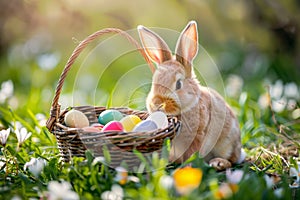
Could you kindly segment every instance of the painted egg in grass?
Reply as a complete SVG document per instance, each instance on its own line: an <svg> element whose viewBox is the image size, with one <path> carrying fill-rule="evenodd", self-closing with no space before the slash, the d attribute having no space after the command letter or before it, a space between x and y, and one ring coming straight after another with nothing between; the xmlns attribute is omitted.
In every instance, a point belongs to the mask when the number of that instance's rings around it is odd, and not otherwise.
<svg viewBox="0 0 300 200"><path fill-rule="evenodd" d="M168 119L165 113L164 113L160 111L158 111L151 113L148 117L147 119L154 121L159 129L163 129L168 127Z"/></svg>
<svg viewBox="0 0 300 200"><path fill-rule="evenodd" d="M85 114L80 111L74 109L67 112L64 118L65 123L68 127L77 128L81 128L89 126L89 121Z"/></svg>
<svg viewBox="0 0 300 200"><path fill-rule="evenodd" d="M155 122L151 120L144 120L137 124L133 130L133 132L144 132L153 131L157 129L158 128Z"/></svg>
<svg viewBox="0 0 300 200"><path fill-rule="evenodd" d="M123 118L123 114L117 110L106 110L104 111L99 115L98 120L99 123L105 125L109 122L112 121L119 121Z"/></svg>
<svg viewBox="0 0 300 200"><path fill-rule="evenodd" d="M102 131L104 132L108 132L113 131L111 132L115 131L122 132L124 130L122 124L118 121L112 121L108 122L103 128Z"/></svg>
<svg viewBox="0 0 300 200"><path fill-rule="evenodd" d="M128 115L126 116L119 121L122 123L122 124L125 131L128 132L132 131L135 126L140 122L141 122L141 120L138 116L134 115Z"/></svg>

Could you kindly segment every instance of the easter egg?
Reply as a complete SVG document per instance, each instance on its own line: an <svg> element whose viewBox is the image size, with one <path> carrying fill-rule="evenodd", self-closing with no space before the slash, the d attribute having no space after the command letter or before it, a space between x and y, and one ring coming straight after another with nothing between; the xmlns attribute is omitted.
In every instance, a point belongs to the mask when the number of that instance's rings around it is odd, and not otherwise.
<svg viewBox="0 0 300 200"><path fill-rule="evenodd" d="M86 132L100 132L100 130L98 128L90 126L86 127L81 128Z"/></svg>
<svg viewBox="0 0 300 200"><path fill-rule="evenodd" d="M132 131L135 126L140 122L141 122L141 120L138 116L134 115L130 115L126 116L119 121L122 123L122 124L125 131L128 132Z"/></svg>
<svg viewBox="0 0 300 200"><path fill-rule="evenodd" d="M99 123L94 123L90 126L96 128L99 130L103 130L101 129L105 126Z"/></svg>
<svg viewBox="0 0 300 200"><path fill-rule="evenodd" d="M122 124L118 121L111 121L109 122L104 126L102 130L103 132L116 131L122 131L124 130Z"/></svg>
<svg viewBox="0 0 300 200"><path fill-rule="evenodd" d="M152 131L157 129L157 126L155 122L151 120L145 120L143 121L142 121L135 126L133 130L133 132L143 132Z"/></svg>
<svg viewBox="0 0 300 200"><path fill-rule="evenodd" d="M106 110L104 111L99 115L98 120L99 123L105 125L109 122L112 121L118 121L122 119L123 118L123 114L120 112L116 110Z"/></svg>
<svg viewBox="0 0 300 200"><path fill-rule="evenodd" d="M89 126L89 121L85 114L77 110L74 109L67 112L64 118L65 123L68 127L77 128L81 128Z"/></svg>
<svg viewBox="0 0 300 200"><path fill-rule="evenodd" d="M165 113L164 113L160 111L158 111L151 113L148 117L147 119L154 121L159 129L163 129L168 127L168 119Z"/></svg>

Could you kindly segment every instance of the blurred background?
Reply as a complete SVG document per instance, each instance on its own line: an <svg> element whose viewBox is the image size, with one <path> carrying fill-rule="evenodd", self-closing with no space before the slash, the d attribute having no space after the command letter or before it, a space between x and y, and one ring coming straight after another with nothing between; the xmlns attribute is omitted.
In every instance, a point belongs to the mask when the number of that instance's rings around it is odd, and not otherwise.
<svg viewBox="0 0 300 200"><path fill-rule="evenodd" d="M214 62L220 74L227 96L238 99L243 91L247 92L250 98L261 103L261 107L266 106L263 101L267 90L267 86L272 86L271 96L283 102L284 106L273 108L280 112L289 104L295 109L299 101L300 67L300 2L291 0L214 0L210 1L194 0L169 0L161 1L157 0L147 1L100 0L96 1L88 0L43 1L31 0L0 0L0 81L1 85L0 98L0 105L6 105L16 110L28 107L35 112L42 112L48 114L58 79L67 60L78 43L91 33L104 28L111 27L134 31L139 24L149 27L158 28L164 28L176 31L181 31L191 19L198 22L200 44ZM141 108L133 101L143 101L150 86L151 74L139 52L130 52L115 59L109 64L102 62L111 52L120 49L117 43L107 41L96 48L97 42L89 48L100 49L90 54L86 54L77 60L66 81L61 99L69 104L83 104L106 105L112 98L112 91L119 91L114 93L114 106L124 105L127 100L131 106ZM126 97L130 90L130 100ZM122 80L123 75L131 74ZM200 71L206 66L199 66ZM129 72L134 68L134 73ZM131 84L136 84L132 89ZM99 43L104 39L99 39ZM139 82L142 79L146 81Z"/></svg>

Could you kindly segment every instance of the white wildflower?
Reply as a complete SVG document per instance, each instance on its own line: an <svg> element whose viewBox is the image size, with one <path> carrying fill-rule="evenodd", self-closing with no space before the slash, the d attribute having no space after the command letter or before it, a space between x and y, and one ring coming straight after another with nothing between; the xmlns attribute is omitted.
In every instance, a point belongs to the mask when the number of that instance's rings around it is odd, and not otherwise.
<svg viewBox="0 0 300 200"><path fill-rule="evenodd" d="M292 117L293 119L297 119L300 118L300 108L296 109L292 112Z"/></svg>
<svg viewBox="0 0 300 200"><path fill-rule="evenodd" d="M21 129L23 126L21 122L19 121L15 121L14 125L15 129Z"/></svg>
<svg viewBox="0 0 300 200"><path fill-rule="evenodd" d="M113 179L116 181L120 184L123 185L127 183L129 181L135 182L139 182L139 178L135 176L128 176L128 171L124 168L120 166L116 168L117 173L115 178Z"/></svg>
<svg viewBox="0 0 300 200"><path fill-rule="evenodd" d="M22 200L22 198L20 196L16 195L15 195L10 199L13 200Z"/></svg>
<svg viewBox="0 0 300 200"><path fill-rule="evenodd" d="M272 188L274 186L275 182L275 181L273 177L269 177L268 175L264 175L264 179L266 183L267 188Z"/></svg>
<svg viewBox="0 0 300 200"><path fill-rule="evenodd" d="M271 98L278 99L280 99L282 97L283 91L283 84L281 80L277 80L274 85L273 84L270 88L270 94Z"/></svg>
<svg viewBox="0 0 300 200"><path fill-rule="evenodd" d="M106 200L122 200L124 195L124 193L122 187L118 185L114 184L113 186L112 184L112 187L110 191L106 191L101 194L101 199Z"/></svg>
<svg viewBox="0 0 300 200"><path fill-rule="evenodd" d="M291 83L287 83L284 88L284 93L286 97L297 98L299 97L299 93L298 88L296 84L297 83L292 82Z"/></svg>
<svg viewBox="0 0 300 200"><path fill-rule="evenodd" d="M267 93L260 95L260 96L258 100L258 104L260 107L260 108L264 109L268 108L268 107L270 104L270 99L268 94Z"/></svg>
<svg viewBox="0 0 300 200"><path fill-rule="evenodd" d="M92 163L94 165L95 165L99 163L105 163L105 158L101 156L97 157L95 157Z"/></svg>
<svg viewBox="0 0 300 200"><path fill-rule="evenodd" d="M7 99L13 96L14 86L13 87L13 82L11 80L7 80L9 81L6 81L1 84L0 95L0 103L4 103Z"/></svg>
<svg viewBox="0 0 300 200"><path fill-rule="evenodd" d="M272 101L272 107L273 111L277 112L278 113L282 112L285 108L287 104L287 99L284 97L279 100Z"/></svg>
<svg viewBox="0 0 300 200"><path fill-rule="evenodd" d="M243 84L243 80L240 76L232 74L232 75L229 76L227 80L226 90L226 94L230 97L235 97L239 96L242 90Z"/></svg>
<svg viewBox="0 0 300 200"><path fill-rule="evenodd" d="M290 185L291 188L299 188L300 186L300 162L298 162L297 165L298 165L298 169L297 169L293 167L291 167L289 173L291 177L295 177L296 180L291 184Z"/></svg>
<svg viewBox="0 0 300 200"><path fill-rule="evenodd" d="M41 113L39 113L35 115L36 118L40 126L46 126L46 123L47 119L45 115Z"/></svg>
<svg viewBox="0 0 300 200"><path fill-rule="evenodd" d="M229 183L238 184L240 182L244 175L244 172L242 170L238 170L232 171L229 169L227 169L226 172L226 177Z"/></svg>
<svg viewBox="0 0 300 200"><path fill-rule="evenodd" d="M36 177L38 177L38 176L41 172L45 166L46 164L46 160L45 160L41 158L31 158L31 160L30 161L25 163L24 167L24 171L28 170L27 169L27 167L29 171Z"/></svg>
<svg viewBox="0 0 300 200"><path fill-rule="evenodd" d="M50 181L48 185L48 199L51 200L77 200L79 199L79 195L75 192L71 190L71 185L69 182L63 181L61 183L57 181Z"/></svg>
<svg viewBox="0 0 300 200"><path fill-rule="evenodd" d="M20 147L24 142L26 140L30 137L32 133L27 131L27 129L23 127L19 130L20 129L16 129L15 131L15 135L16 134L18 141Z"/></svg>
<svg viewBox="0 0 300 200"><path fill-rule="evenodd" d="M9 128L5 130L1 130L0 133L0 141L3 147L4 145L5 147L7 140L7 139L10 133L10 128Z"/></svg>
<svg viewBox="0 0 300 200"><path fill-rule="evenodd" d="M287 103L287 106L286 106L289 111L290 109L290 111L295 109L297 106L297 101L294 99L289 99Z"/></svg>
<svg viewBox="0 0 300 200"><path fill-rule="evenodd" d="M4 161L0 161L0 168L2 168L5 164L6 166L6 162Z"/></svg>
<svg viewBox="0 0 300 200"><path fill-rule="evenodd" d="M159 182L162 187L167 190L169 190L173 187L174 183L174 181L172 177L168 175L164 175L160 177Z"/></svg>
<svg viewBox="0 0 300 200"><path fill-rule="evenodd" d="M282 189L284 188L279 188L274 190L274 195L279 198L282 198L284 190Z"/></svg>

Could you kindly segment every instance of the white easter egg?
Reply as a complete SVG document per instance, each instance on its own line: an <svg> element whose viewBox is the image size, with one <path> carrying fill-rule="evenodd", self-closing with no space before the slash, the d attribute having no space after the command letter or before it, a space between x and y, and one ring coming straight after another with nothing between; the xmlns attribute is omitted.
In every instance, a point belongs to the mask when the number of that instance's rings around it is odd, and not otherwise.
<svg viewBox="0 0 300 200"><path fill-rule="evenodd" d="M168 119L165 113L164 113L160 111L158 111L151 113L148 117L147 119L154 121L159 129L163 129L168 127Z"/></svg>
<svg viewBox="0 0 300 200"><path fill-rule="evenodd" d="M64 118L65 123L68 127L77 128L81 128L88 127L89 125L89 121L85 114L77 110L74 109L67 112Z"/></svg>

